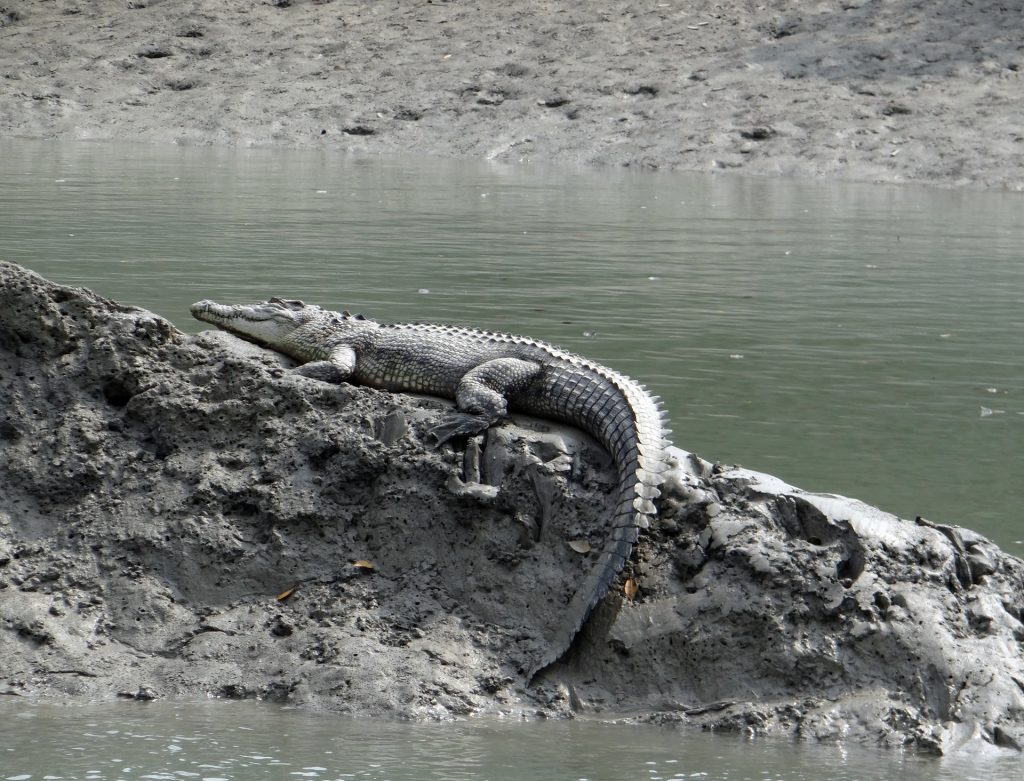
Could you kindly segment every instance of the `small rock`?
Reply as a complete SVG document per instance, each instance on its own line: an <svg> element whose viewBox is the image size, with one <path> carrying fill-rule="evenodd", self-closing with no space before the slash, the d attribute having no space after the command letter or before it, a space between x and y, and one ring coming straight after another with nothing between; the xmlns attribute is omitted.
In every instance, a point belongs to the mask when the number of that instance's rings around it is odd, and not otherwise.
<svg viewBox="0 0 1024 781"><path fill-rule="evenodd" d="M907 115L912 113L912 109L904 104L894 102L890 102L885 108L883 108L881 113L886 116L901 115Z"/></svg>
<svg viewBox="0 0 1024 781"><path fill-rule="evenodd" d="M750 140L755 140L759 141L768 139L776 135L777 131L773 127L766 125L761 126L755 126L751 128L740 131L741 137Z"/></svg>
<svg viewBox="0 0 1024 781"><path fill-rule="evenodd" d="M277 637L287 637L292 635L294 631L294 626L288 623L279 617L271 628L271 634Z"/></svg>
<svg viewBox="0 0 1024 781"><path fill-rule="evenodd" d="M500 91L484 91L478 94L476 102L481 105L500 105L506 100L506 95Z"/></svg>
<svg viewBox="0 0 1024 781"><path fill-rule="evenodd" d="M652 97L658 96L659 88L651 85L639 85L634 87L628 88L625 91L627 95L635 96Z"/></svg>

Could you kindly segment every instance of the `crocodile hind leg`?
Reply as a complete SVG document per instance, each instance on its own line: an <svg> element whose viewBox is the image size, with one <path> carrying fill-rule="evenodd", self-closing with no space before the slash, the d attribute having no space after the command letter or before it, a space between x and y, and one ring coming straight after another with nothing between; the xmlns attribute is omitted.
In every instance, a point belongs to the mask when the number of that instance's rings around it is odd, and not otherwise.
<svg viewBox="0 0 1024 781"><path fill-rule="evenodd" d="M432 429L431 433L439 446L449 440L473 435L484 430L506 416L508 408L508 395L522 390L539 374L542 368L539 363L513 358L497 358L478 365L466 373L459 382L456 394L457 411L450 414L443 423Z"/></svg>

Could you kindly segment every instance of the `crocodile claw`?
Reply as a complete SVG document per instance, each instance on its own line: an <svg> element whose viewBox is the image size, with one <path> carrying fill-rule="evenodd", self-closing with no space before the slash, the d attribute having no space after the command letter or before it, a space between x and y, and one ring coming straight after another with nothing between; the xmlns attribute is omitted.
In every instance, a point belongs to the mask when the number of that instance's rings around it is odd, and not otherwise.
<svg viewBox="0 0 1024 781"><path fill-rule="evenodd" d="M430 430L430 434L435 440L437 447L450 440L474 435L488 428L493 421L489 416L454 412L442 423Z"/></svg>

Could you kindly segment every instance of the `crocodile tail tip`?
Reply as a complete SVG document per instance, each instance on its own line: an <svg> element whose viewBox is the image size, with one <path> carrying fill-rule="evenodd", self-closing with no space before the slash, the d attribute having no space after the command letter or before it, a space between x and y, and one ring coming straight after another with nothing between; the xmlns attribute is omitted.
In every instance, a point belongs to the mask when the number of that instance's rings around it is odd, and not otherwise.
<svg viewBox="0 0 1024 781"><path fill-rule="evenodd" d="M532 686L540 674L557 661L567 652L572 642L572 637L560 638L556 643L555 643L542 655L536 660L526 672L526 681L528 686Z"/></svg>

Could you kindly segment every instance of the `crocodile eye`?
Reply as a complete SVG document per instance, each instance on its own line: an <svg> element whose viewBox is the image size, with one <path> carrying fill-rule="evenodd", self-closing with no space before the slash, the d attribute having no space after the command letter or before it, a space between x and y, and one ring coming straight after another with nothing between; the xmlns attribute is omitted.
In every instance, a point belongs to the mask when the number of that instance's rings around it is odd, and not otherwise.
<svg viewBox="0 0 1024 781"><path fill-rule="evenodd" d="M267 303L290 309L297 310L306 307L303 301L296 299L283 299L279 297L274 297L269 299Z"/></svg>

